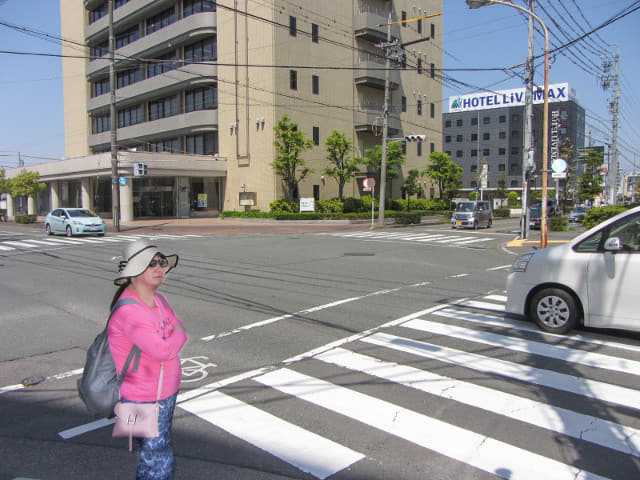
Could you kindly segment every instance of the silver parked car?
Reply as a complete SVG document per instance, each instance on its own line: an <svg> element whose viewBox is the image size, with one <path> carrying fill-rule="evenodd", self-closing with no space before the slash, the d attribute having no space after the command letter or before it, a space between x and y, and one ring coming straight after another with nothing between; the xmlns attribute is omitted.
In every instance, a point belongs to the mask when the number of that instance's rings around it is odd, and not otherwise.
<svg viewBox="0 0 640 480"><path fill-rule="evenodd" d="M465 201L457 203L456 210L452 213L451 221L451 228L471 228L476 229L481 226L491 227L493 218L491 207L488 201Z"/></svg>
<svg viewBox="0 0 640 480"><path fill-rule="evenodd" d="M542 330L554 333L566 333L581 323L588 327L622 329L640 331L640 318L636 301L640 279L640 206L620 214L596 226L563 245L528 252L518 257L507 280L507 312L523 315L536 322Z"/></svg>
<svg viewBox="0 0 640 480"><path fill-rule="evenodd" d="M83 208L58 208L48 213L45 219L45 229L48 235L57 234L64 234L68 236L84 234L89 234L102 236L106 234L106 224L99 216L87 209Z"/></svg>

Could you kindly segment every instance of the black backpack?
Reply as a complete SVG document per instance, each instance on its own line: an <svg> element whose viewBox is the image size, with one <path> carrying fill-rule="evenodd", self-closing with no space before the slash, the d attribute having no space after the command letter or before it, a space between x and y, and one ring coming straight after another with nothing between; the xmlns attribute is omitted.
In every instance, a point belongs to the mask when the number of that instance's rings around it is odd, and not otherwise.
<svg viewBox="0 0 640 480"><path fill-rule="evenodd" d="M94 418L109 418L114 415L113 409L120 397L120 387L132 361L134 362L132 371L137 371L140 359L141 349L134 344L129 353L120 376L119 376L108 344L108 324L111 317L116 310L123 305L132 304L141 305L136 300L129 298L117 300L111 311L105 328L95 339L87 351L84 369L82 376L77 382L78 392L88 411Z"/></svg>

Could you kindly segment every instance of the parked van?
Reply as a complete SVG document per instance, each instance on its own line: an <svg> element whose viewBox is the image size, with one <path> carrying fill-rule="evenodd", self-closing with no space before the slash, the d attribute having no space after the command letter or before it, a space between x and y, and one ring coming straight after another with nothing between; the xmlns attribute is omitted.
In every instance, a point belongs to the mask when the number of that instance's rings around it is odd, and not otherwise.
<svg viewBox="0 0 640 480"><path fill-rule="evenodd" d="M481 226L491 227L493 218L492 211L489 201L464 201L458 203L451 219L451 228L471 228L476 229Z"/></svg>

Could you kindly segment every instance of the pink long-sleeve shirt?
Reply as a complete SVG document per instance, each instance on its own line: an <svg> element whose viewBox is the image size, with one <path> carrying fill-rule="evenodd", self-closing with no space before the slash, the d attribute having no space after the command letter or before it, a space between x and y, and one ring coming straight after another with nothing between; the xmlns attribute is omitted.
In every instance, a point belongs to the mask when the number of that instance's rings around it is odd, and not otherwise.
<svg viewBox="0 0 640 480"><path fill-rule="evenodd" d="M156 307L149 307L136 295L126 288L120 298L134 298L140 305L130 304L119 307L114 313L109 321L108 332L109 345L117 370L121 372L132 345L137 345L142 351L137 372L133 372L133 361L120 388L121 397L135 401L156 401L157 393L161 361L164 365L163 382L160 399L168 398L179 390L181 376L181 366L179 353L187 338L184 330L174 328L182 324L171 308L161 298L155 297Z"/></svg>

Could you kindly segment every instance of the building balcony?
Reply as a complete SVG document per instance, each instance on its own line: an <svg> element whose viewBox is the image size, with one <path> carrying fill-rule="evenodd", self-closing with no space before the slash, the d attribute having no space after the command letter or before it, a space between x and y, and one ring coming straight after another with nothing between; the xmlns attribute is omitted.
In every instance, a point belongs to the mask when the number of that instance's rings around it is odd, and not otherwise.
<svg viewBox="0 0 640 480"><path fill-rule="evenodd" d="M135 41L116 50L116 62L126 61L131 57L144 57L149 58L155 55L167 52L170 48L187 41L197 41L200 36L216 35L216 12L205 12L186 17L162 29L140 38ZM108 70L110 60L106 57L87 62L86 75L91 77Z"/></svg>
<svg viewBox="0 0 640 480"><path fill-rule="evenodd" d="M356 86L364 86L381 89L385 88L385 77L386 63L383 57L364 52L360 54L354 70L354 78ZM389 73L390 89L398 89L400 78L400 71L397 69L392 69Z"/></svg>
<svg viewBox="0 0 640 480"><path fill-rule="evenodd" d="M217 65L191 64L182 67L178 70L173 70L132 84L117 90L118 106L125 106L143 102L149 98L161 96L177 90L184 90L188 87L203 83L211 84L217 77ZM88 100L87 107L89 113L99 110L105 110L110 104L110 94L106 93Z"/></svg>
<svg viewBox="0 0 640 480"><path fill-rule="evenodd" d="M170 138L183 135L200 133L208 131L214 131L218 130L218 110L199 110L156 120L144 122L134 125L117 129L117 134L118 142L126 142L127 140L146 141L159 138ZM96 134L88 135L89 148L104 147L110 145L110 130Z"/></svg>
<svg viewBox="0 0 640 480"><path fill-rule="evenodd" d="M142 19L147 16L160 11L176 3L169 0L132 0L116 9L114 4L114 26L117 30L121 25L126 18L129 22L133 19ZM108 15L106 15L96 21L89 24L85 27L85 39L90 40L99 35L108 36L109 20ZM102 1L85 1L85 8L88 10L99 5ZM127 24L131 27L131 22Z"/></svg>
<svg viewBox="0 0 640 480"><path fill-rule="evenodd" d="M354 126L357 133L370 133L381 134L383 125L383 114L382 107L378 109L361 109L355 112L354 117ZM400 120L389 115L388 124L388 133L391 135L397 135L400 131Z"/></svg>
<svg viewBox="0 0 640 480"><path fill-rule="evenodd" d="M372 4L365 2L359 2L358 10L354 16L354 21L353 25L355 38L365 40L374 43L383 42L387 40L387 29L386 25L388 21L389 10L385 8L380 8ZM397 34L397 25L392 25L392 34Z"/></svg>

